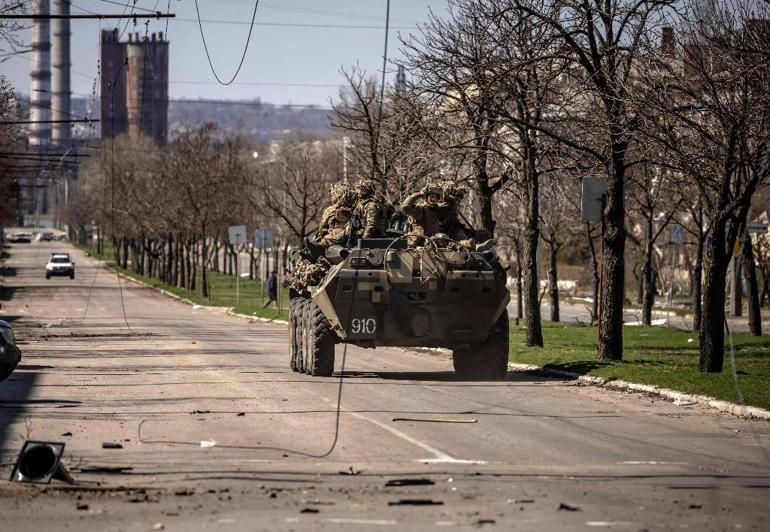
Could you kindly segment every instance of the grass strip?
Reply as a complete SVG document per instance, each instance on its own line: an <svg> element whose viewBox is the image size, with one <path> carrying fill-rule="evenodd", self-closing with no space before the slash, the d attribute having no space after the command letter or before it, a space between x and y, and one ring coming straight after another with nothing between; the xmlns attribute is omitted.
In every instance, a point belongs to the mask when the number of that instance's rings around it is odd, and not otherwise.
<svg viewBox="0 0 770 532"><path fill-rule="evenodd" d="M576 373L663 387L687 393L705 395L728 401L739 402L729 359L729 345L726 345L724 372L716 374L702 374L698 368L699 344L697 333L672 329L662 326L624 328L624 348L622 361L603 363L596 360L597 332L596 327L583 327L543 321L544 347L525 347L525 326L516 326L511 322L509 359L514 362L537 365ZM738 384L743 394L745 404L770 409L770 338L752 336L748 333L734 333L734 340Z"/></svg>

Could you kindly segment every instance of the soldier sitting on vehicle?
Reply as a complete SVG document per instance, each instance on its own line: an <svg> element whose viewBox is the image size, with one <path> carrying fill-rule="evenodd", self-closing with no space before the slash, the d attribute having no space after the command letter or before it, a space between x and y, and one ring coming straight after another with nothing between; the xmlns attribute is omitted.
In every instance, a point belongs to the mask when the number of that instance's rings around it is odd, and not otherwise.
<svg viewBox="0 0 770 532"><path fill-rule="evenodd" d="M357 219L360 226L359 235L362 238L379 238L385 236L388 221L387 210L384 204L375 197L376 183L373 179L361 179L355 184L353 189L357 198L357 203L354 212L354 217Z"/></svg>
<svg viewBox="0 0 770 532"><path fill-rule="evenodd" d="M461 220L459 207L466 193L466 189L460 185L450 181L444 181L435 183L430 183L420 191L407 197L402 206L404 211L410 218L410 226L409 233L413 238L414 243L420 243L426 237L443 236L465 248L475 250L487 249L491 246L492 240L477 245L474 231L465 225Z"/></svg>
<svg viewBox="0 0 770 532"><path fill-rule="evenodd" d="M346 233L353 214L353 209L356 197L354 193L346 183L335 183L331 186L330 193L332 204L324 210L318 230L313 239L313 243L324 248L337 244L343 244L346 240Z"/></svg>

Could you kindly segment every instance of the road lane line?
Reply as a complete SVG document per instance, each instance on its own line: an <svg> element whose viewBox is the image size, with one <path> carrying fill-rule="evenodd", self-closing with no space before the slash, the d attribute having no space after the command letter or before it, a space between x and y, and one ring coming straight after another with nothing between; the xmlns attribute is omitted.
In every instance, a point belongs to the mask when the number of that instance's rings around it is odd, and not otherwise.
<svg viewBox="0 0 770 532"><path fill-rule="evenodd" d="M487 461L458 459L407 434L384 423L357 413L348 412L352 416L364 420L377 426L387 431L401 439L418 447L434 455L434 458L420 459L413 460L413 461L427 463L444 463L467 464L483 464Z"/></svg>

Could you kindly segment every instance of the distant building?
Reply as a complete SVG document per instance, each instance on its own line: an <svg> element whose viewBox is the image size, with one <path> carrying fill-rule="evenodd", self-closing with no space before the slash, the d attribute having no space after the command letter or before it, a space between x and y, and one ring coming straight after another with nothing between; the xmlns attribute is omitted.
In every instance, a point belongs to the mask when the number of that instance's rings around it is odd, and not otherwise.
<svg viewBox="0 0 770 532"><path fill-rule="evenodd" d="M129 35L128 42L120 42L117 30L103 30L101 42L101 121L102 138L112 138L127 132L132 138L143 134L152 138L160 145L166 144L168 135L168 58L169 42L164 40L163 32L142 38L138 33Z"/></svg>

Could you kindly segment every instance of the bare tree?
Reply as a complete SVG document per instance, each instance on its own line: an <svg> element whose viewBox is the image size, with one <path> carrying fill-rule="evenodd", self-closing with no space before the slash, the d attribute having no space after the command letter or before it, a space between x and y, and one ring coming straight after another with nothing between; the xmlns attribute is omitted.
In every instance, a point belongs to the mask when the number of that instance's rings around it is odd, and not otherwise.
<svg viewBox="0 0 770 532"><path fill-rule="evenodd" d="M676 63L663 66L669 73L650 80L660 98L656 103L661 117L659 138L679 171L688 177L703 199L709 230L702 316L700 327L700 369L704 372L721 372L723 367L726 275L736 242L741 236L753 195L770 171L767 134L770 117L770 72L764 56L754 43L766 35L761 24L754 25L751 20L758 15L739 0L704 12L690 3L678 26L680 36L678 54L681 66Z"/></svg>
<svg viewBox="0 0 770 532"><path fill-rule="evenodd" d="M602 258L602 302L599 326L598 359L605 361L622 359L622 334L624 290L625 210L624 203L626 170L635 163L632 155L634 132L639 124L640 111L644 108L642 100L635 95L635 70L643 56L650 48L648 38L653 18L674 0L621 0L597 3L580 0L560 0L554 10L546 0L510 0L517 9L553 29L573 60L571 74L574 85L585 89L565 112L578 111L576 117L584 126L589 138L564 137L556 128L543 128L543 132L600 162L608 179L604 216L605 227Z"/></svg>

